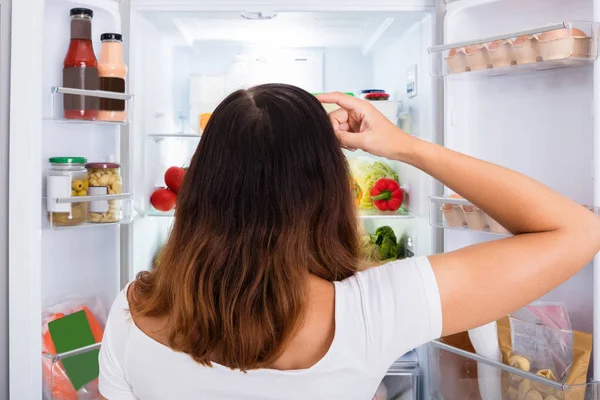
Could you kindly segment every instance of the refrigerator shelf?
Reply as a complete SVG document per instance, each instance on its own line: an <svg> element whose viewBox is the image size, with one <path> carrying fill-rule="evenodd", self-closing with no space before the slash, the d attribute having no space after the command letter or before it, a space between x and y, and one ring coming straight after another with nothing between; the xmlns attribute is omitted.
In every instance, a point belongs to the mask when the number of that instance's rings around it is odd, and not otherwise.
<svg viewBox="0 0 600 400"><path fill-rule="evenodd" d="M42 353L44 392L47 398L53 399L70 398L75 398L96 399L100 398L100 394L98 390L98 382L97 378L86 384L76 392L65 371L62 361L89 353L94 352L98 352L101 346L101 342L86 346L66 352L57 354Z"/></svg>
<svg viewBox="0 0 600 400"><path fill-rule="evenodd" d="M371 219L385 219L402 220L415 219L414 215L404 211L400 213L371 212L367 212L361 211L359 214L359 218L364 220ZM175 211L173 210L167 212L163 212L152 209L145 214L149 217L174 217Z"/></svg>
<svg viewBox="0 0 600 400"><path fill-rule="evenodd" d="M429 48L430 58L430 74L435 77L453 76L457 78L488 77L525 73L587 65L598 58L598 22L584 21L565 21L555 24L489 37L446 44Z"/></svg>
<svg viewBox="0 0 600 400"><path fill-rule="evenodd" d="M155 142L159 142L165 140L195 140L199 141L201 139L201 135L195 134L180 134L177 133L173 134L148 134L146 138Z"/></svg>
<svg viewBox="0 0 600 400"><path fill-rule="evenodd" d="M91 196L77 196L61 198L44 198L45 202L44 218L47 222L50 229L55 230L61 230L79 228L84 228L128 224L132 222L134 218L133 205L133 195L129 193L124 193L120 194L115 194ZM94 202L95 210L90 209L90 202Z"/></svg>
<svg viewBox="0 0 600 400"><path fill-rule="evenodd" d="M430 225L437 228L485 233L506 237L511 235L509 232L467 200L460 198L441 197L433 196L429 198L430 204Z"/></svg>
<svg viewBox="0 0 600 400"><path fill-rule="evenodd" d="M530 372L526 372L503 363L453 346L438 340L429 343L428 355L430 370L430 388L431 398L510 398L508 390L511 379L520 381L524 379L534 383L537 390L541 388L544 392L553 393L556 398L595 400L600 400L599 383L594 381L579 385L568 385L549 380ZM501 390L503 393L486 393L488 396L480 394L480 389L487 391Z"/></svg>
<svg viewBox="0 0 600 400"><path fill-rule="evenodd" d="M132 107L128 104L133 98L133 94L96 90L87 90L53 86L50 90L50 94L49 111L44 115L43 119L47 121L52 121L66 123L116 125L127 125L129 120L121 121L88 120L82 119L70 119L64 118L62 96L66 94L74 95L95 97L103 99L109 99L122 100L126 102L126 110L131 110Z"/></svg>

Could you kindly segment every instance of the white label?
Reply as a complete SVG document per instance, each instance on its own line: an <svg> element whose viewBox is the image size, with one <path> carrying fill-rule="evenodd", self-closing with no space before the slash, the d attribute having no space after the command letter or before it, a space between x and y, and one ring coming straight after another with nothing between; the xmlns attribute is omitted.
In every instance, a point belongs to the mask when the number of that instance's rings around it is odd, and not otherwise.
<svg viewBox="0 0 600 400"><path fill-rule="evenodd" d="M98 213L107 213L109 210L109 204L108 200L104 200L100 201L92 201L89 203L88 210L89 212ZM88 195L91 196L108 195L108 187L96 187L88 186Z"/></svg>
<svg viewBox="0 0 600 400"><path fill-rule="evenodd" d="M47 176L47 208L48 212L69 213L71 212L71 203L56 204L56 198L67 198L71 197L71 176Z"/></svg>

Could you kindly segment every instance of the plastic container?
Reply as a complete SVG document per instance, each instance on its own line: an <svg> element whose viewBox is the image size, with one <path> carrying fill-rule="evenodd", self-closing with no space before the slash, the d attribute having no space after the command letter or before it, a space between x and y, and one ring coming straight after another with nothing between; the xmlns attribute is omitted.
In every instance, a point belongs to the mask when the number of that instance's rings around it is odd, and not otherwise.
<svg viewBox="0 0 600 400"><path fill-rule="evenodd" d="M123 60L122 35L118 33L103 33L101 37L102 44L98 66L98 71L101 90L119 93L125 93L126 84L125 79L127 72L127 67ZM127 120L126 101L122 100L102 98L100 101L100 109L98 113L98 120L123 122Z"/></svg>
<svg viewBox="0 0 600 400"><path fill-rule="evenodd" d="M487 225L486 216L480 209L472 205L463 205L461 207L464 213L464 217L466 221L467 227L472 230L476 230L480 231L485 230Z"/></svg>
<svg viewBox="0 0 600 400"><path fill-rule="evenodd" d="M85 166L86 158L82 157L54 157L49 159L50 166L47 172L47 183L46 187L47 197L47 209L49 222L54 226L74 226L82 224L86 222L87 207L87 202L61 203L57 203L56 199L88 195L88 174Z"/></svg>
<svg viewBox="0 0 600 400"><path fill-rule="evenodd" d="M549 60L564 59L572 57L577 58L589 58L591 51L591 38L586 36L584 32L573 27L571 32L566 29L562 29L546 32L538 35L540 52L540 55L543 60Z"/></svg>
<svg viewBox="0 0 600 400"><path fill-rule="evenodd" d="M493 42L487 43L485 46L489 53L489 57L491 64L492 68L497 68L511 66L514 58L513 53L513 48L512 43L508 40L499 40Z"/></svg>
<svg viewBox="0 0 600 400"><path fill-rule="evenodd" d="M376 93L385 93L385 90L379 89L363 89L358 92L358 98L365 99L367 94Z"/></svg>
<svg viewBox="0 0 600 400"><path fill-rule="evenodd" d="M465 48L466 58L468 68L472 71L482 70L487 69L491 67L491 61L489 52L487 48L480 44L478 45L469 46Z"/></svg>
<svg viewBox="0 0 600 400"><path fill-rule="evenodd" d="M120 165L116 163L104 163L101 162L85 164L89 175L89 196L98 196L119 194L123 193L122 179L120 175ZM119 222L122 218L122 209L120 200L99 200L97 201L91 201L88 208L88 212L87 221L93 223L110 223Z"/></svg>
<svg viewBox="0 0 600 400"><path fill-rule="evenodd" d="M86 8L74 8L70 10L71 22L69 47L63 63L63 86L69 88L92 90L98 90L99 86L98 71L98 64L94 52L91 37L91 21L93 17L93 11ZM91 96L65 94L63 101L65 119L96 120L99 107L99 98Z"/></svg>
<svg viewBox="0 0 600 400"><path fill-rule="evenodd" d="M513 48L513 53L515 61L517 65L536 63L540 57L541 59L540 52L539 41L536 35L532 35L528 36L522 36L518 38L512 40Z"/></svg>
<svg viewBox="0 0 600 400"><path fill-rule="evenodd" d="M382 93L376 92L378 93L369 93L365 95L365 99L371 101L384 101L389 100L390 95L386 93Z"/></svg>

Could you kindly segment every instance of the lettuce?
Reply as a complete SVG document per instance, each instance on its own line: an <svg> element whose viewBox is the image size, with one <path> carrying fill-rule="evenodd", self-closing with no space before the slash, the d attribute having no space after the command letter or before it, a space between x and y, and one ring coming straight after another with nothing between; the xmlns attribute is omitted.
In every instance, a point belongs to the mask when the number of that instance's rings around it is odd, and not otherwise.
<svg viewBox="0 0 600 400"><path fill-rule="evenodd" d="M358 207L363 210L377 210L373 205L369 195L371 189L379 179L384 178L392 179L398 182L398 175L385 163L378 161L369 162L357 159L350 160L350 167L353 175L363 192L363 196Z"/></svg>

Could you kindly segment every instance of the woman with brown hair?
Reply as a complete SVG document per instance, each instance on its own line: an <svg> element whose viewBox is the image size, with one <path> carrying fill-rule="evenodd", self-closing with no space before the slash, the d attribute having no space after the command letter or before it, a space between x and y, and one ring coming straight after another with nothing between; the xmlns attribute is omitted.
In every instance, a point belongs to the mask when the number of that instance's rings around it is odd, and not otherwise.
<svg viewBox="0 0 600 400"><path fill-rule="evenodd" d="M178 200L174 226L155 270L141 273L116 299L107 323L100 355L100 391L106 399L370 399L391 363L406 352L433 339L482 325L520 308L560 284L586 265L600 248L600 222L594 214L540 184L520 174L407 135L391 123L367 102L336 93L320 96L322 103L337 103L341 108L328 116L317 99L299 88L274 83L232 93L213 113L187 173ZM511 238L480 244L449 253L395 262L360 272L358 221L350 190L348 165L339 145L408 163L421 169L478 206L513 233ZM513 204L509 214L504 204Z"/></svg>

